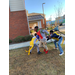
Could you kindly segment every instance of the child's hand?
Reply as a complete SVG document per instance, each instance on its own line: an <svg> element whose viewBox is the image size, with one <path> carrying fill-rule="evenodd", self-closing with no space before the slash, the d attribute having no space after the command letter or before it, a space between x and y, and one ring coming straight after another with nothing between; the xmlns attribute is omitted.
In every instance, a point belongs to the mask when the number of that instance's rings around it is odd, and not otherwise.
<svg viewBox="0 0 75 75"><path fill-rule="evenodd" d="M47 36L46 37L47 39Z"/></svg>
<svg viewBox="0 0 75 75"><path fill-rule="evenodd" d="M49 34L49 39L51 39L51 36Z"/></svg>

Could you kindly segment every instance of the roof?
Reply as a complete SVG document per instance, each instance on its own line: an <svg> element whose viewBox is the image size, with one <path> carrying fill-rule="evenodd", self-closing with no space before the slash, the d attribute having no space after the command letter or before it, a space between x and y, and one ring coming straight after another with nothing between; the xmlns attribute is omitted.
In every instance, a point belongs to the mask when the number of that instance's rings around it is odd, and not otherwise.
<svg viewBox="0 0 75 75"><path fill-rule="evenodd" d="M28 16L28 20L31 21L44 19L45 18L41 15L34 15L32 16Z"/></svg>
<svg viewBox="0 0 75 75"><path fill-rule="evenodd" d="M42 15L43 17L43 14L41 13L28 13L28 16L38 15ZM44 15L45 17L45 14Z"/></svg>

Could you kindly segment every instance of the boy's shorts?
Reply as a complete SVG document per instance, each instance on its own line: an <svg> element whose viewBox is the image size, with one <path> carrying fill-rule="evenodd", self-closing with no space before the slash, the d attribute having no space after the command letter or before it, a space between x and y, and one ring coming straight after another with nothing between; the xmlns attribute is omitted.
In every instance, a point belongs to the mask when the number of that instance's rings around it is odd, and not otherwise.
<svg viewBox="0 0 75 75"><path fill-rule="evenodd" d="M49 48L45 45L47 45L46 40L42 41L40 39L39 46L40 47L44 47L47 51L48 49Z"/></svg>

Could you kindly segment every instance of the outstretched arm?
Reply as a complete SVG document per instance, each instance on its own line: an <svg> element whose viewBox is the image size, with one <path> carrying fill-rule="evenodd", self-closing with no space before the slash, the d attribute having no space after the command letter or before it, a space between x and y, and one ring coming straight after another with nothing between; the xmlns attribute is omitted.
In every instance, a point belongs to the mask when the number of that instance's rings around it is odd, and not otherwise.
<svg viewBox="0 0 75 75"><path fill-rule="evenodd" d="M44 33L48 33L46 34L49 35L49 32L47 30L43 30Z"/></svg>

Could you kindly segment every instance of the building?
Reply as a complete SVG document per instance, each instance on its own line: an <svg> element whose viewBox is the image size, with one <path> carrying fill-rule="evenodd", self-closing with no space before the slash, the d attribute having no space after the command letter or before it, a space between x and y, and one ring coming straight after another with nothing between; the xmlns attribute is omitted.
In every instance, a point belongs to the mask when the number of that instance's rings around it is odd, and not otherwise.
<svg viewBox="0 0 75 75"><path fill-rule="evenodd" d="M32 29L34 29L35 26L38 26L40 28L45 28L46 26L46 20L44 16L42 15L44 14L36 13L31 13L29 14L27 10L28 21L29 23L29 28Z"/></svg>
<svg viewBox="0 0 75 75"><path fill-rule="evenodd" d="M28 10L27 13L28 19L29 29L30 31L33 30L35 26L38 26L40 28L46 28L46 22L45 15L44 15L40 13L28 13ZM35 31L34 33L29 33L33 35L34 35Z"/></svg>
<svg viewBox="0 0 75 75"><path fill-rule="evenodd" d="M65 23L65 15L64 15L60 17L58 17L53 21L49 21L51 20L46 21L46 26L51 25L49 26L54 25L56 26L62 23Z"/></svg>
<svg viewBox="0 0 75 75"><path fill-rule="evenodd" d="M65 15L63 15L63 19L65 19Z"/></svg>
<svg viewBox="0 0 75 75"><path fill-rule="evenodd" d="M13 40L15 38L18 36L22 36L29 35L29 29L27 17L26 12L25 6L24 3L25 5L24 0L9 0L9 39Z"/></svg>
<svg viewBox="0 0 75 75"><path fill-rule="evenodd" d="M34 29L34 26L39 26L39 28L45 28L46 27L46 23L45 14L43 17L43 14L37 13L31 13L29 14L25 8L25 0L9 0L9 39L13 40L14 39L18 36L23 36L30 35L30 29Z"/></svg>
<svg viewBox="0 0 75 75"><path fill-rule="evenodd" d="M57 17L56 20L65 19L65 15L64 15L60 17Z"/></svg>

